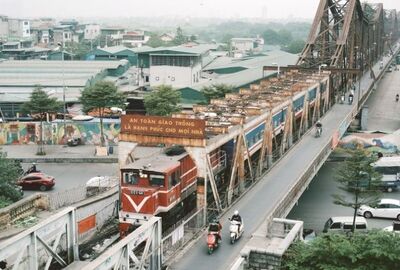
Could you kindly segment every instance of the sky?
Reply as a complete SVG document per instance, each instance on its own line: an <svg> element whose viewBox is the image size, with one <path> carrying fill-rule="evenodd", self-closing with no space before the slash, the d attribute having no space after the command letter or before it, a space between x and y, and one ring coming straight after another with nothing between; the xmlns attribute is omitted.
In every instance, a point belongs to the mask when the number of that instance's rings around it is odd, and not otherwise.
<svg viewBox="0 0 400 270"><path fill-rule="evenodd" d="M225 18L252 18L275 19L302 18L309 19L313 18L320 0L211 0L105 0L0 0L0 14L12 17L23 17L27 18L40 17L70 18L81 17L162 17L202 17ZM369 0L370 3L379 2L383 3L386 9L395 9L400 10L400 0Z"/></svg>

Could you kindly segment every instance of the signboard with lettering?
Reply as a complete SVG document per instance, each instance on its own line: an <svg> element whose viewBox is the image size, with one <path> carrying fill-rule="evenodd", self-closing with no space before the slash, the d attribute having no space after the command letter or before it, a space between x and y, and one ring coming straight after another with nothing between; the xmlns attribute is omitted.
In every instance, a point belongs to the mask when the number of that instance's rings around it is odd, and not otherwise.
<svg viewBox="0 0 400 270"><path fill-rule="evenodd" d="M137 135L158 136L176 138L205 139L205 120L193 119L177 118L153 116L131 115L123 115L121 118L121 133Z"/></svg>

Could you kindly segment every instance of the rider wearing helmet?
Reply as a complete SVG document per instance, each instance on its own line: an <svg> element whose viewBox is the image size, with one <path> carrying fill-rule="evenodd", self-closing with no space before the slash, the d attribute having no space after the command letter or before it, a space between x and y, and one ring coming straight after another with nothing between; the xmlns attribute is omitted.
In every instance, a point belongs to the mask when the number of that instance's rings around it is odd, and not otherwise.
<svg viewBox="0 0 400 270"><path fill-rule="evenodd" d="M235 210L233 216L231 217L231 221L232 220L242 223L242 219L240 215L239 216L239 211L237 210Z"/></svg>
<svg viewBox="0 0 400 270"><path fill-rule="evenodd" d="M233 215L230 220L233 221L239 222L240 224L239 230L241 231L242 230L242 226L243 226L241 215L240 217L239 212L238 210L235 210Z"/></svg>

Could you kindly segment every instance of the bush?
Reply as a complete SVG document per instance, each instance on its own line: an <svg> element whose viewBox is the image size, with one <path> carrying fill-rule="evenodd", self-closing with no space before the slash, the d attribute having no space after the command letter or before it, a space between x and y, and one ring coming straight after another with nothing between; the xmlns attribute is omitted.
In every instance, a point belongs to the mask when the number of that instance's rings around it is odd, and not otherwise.
<svg viewBox="0 0 400 270"><path fill-rule="evenodd" d="M0 194L2 194L6 195L8 201L15 202L21 199L22 198L22 194L21 193L18 189L18 187L11 184L5 183L4 183L0 185ZM4 198L5 198L3 195L1 196Z"/></svg>

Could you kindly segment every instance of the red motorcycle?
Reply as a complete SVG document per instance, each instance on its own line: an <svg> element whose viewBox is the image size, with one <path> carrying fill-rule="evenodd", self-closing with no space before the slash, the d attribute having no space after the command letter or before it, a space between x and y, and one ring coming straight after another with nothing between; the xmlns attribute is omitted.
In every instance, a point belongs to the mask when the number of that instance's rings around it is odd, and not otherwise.
<svg viewBox="0 0 400 270"><path fill-rule="evenodd" d="M221 231L222 227L220 223L218 222L213 222L209 224L207 239L208 253L212 255L213 251L219 247L221 239Z"/></svg>

